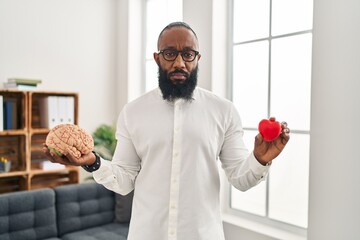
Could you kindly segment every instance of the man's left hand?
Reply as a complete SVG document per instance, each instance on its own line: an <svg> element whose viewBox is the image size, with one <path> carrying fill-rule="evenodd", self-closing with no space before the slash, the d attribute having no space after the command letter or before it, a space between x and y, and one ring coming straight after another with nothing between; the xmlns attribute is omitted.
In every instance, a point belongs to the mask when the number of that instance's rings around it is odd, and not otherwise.
<svg viewBox="0 0 360 240"><path fill-rule="evenodd" d="M271 161L275 158L281 153L288 142L290 138L290 130L287 126L287 122L282 122L281 124L282 130L281 134L273 141L269 142L265 141L260 133L255 137L254 155L257 160L258 160L260 164L265 165Z"/></svg>

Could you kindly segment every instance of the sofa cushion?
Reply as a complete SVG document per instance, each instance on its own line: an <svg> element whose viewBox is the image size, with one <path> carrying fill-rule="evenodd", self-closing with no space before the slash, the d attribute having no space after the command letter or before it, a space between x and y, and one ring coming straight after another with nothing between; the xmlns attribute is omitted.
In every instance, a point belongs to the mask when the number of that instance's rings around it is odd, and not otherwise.
<svg viewBox="0 0 360 240"><path fill-rule="evenodd" d="M114 197L114 193L104 188L103 186L96 183L83 183L81 184L67 185L54 188L56 195L56 205L58 229L59 236L72 232L79 231L89 228L96 227L114 222L114 210L115 204Z"/></svg>
<svg viewBox="0 0 360 240"><path fill-rule="evenodd" d="M126 195L115 194L115 222L122 223L129 223L131 218L131 214L133 198L134 191L133 191Z"/></svg>
<svg viewBox="0 0 360 240"><path fill-rule="evenodd" d="M62 236L62 240L125 240L127 239L129 224L127 223L122 224L118 223L110 223L112 224L108 224L92 228L79 231L66 234Z"/></svg>
<svg viewBox="0 0 360 240"><path fill-rule="evenodd" d="M43 189L28 191L24 191L12 193L0 194L0 239L9 240L20 240L27 239L25 240L46 239L57 239L55 204L55 194L51 189Z"/></svg>

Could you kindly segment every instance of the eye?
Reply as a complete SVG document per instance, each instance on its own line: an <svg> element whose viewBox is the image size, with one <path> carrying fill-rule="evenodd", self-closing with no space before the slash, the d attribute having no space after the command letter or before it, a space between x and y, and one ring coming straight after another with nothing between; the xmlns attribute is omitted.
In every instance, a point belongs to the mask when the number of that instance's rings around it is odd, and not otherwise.
<svg viewBox="0 0 360 240"><path fill-rule="evenodd" d="M172 57L176 55L176 51L170 50L165 50L163 54L168 57Z"/></svg>
<svg viewBox="0 0 360 240"><path fill-rule="evenodd" d="M183 54L184 57L187 58L193 58L194 54L194 52L192 51L184 51Z"/></svg>

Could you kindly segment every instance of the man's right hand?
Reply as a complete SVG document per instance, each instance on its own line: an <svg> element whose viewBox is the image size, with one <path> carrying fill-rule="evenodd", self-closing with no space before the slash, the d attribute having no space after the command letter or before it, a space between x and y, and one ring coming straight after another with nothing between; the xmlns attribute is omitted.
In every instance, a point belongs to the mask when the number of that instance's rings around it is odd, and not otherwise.
<svg viewBox="0 0 360 240"><path fill-rule="evenodd" d="M72 155L71 155L70 151L66 151L69 152L60 156L53 150L49 150L49 149L45 143L43 144L43 148L42 150L48 160L54 163L59 163L65 165L79 166L86 165L91 165L95 162L96 158L94 154L95 153L90 152L87 154L82 154L80 158L76 158Z"/></svg>

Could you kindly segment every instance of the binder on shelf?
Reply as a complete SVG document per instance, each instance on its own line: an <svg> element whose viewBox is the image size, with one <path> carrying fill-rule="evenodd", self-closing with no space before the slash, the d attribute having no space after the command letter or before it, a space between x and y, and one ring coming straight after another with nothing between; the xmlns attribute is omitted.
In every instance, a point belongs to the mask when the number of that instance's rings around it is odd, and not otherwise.
<svg viewBox="0 0 360 240"><path fill-rule="evenodd" d="M40 112L41 117L40 118L40 123L41 127L46 128L52 128L60 123L58 113L58 97L56 96L48 96L39 100Z"/></svg>
<svg viewBox="0 0 360 240"><path fill-rule="evenodd" d="M75 100L73 96L67 96L66 99L66 118L65 123L72 124L76 123L75 122L75 118L74 114L75 110Z"/></svg>
<svg viewBox="0 0 360 240"><path fill-rule="evenodd" d="M58 96L57 99L57 104L58 116L58 120L59 124L64 124L66 120L66 103L67 97L65 96Z"/></svg>
<svg viewBox="0 0 360 240"><path fill-rule="evenodd" d="M48 96L48 126L49 128L53 128L54 127L60 123L58 113L58 97L56 96Z"/></svg>

